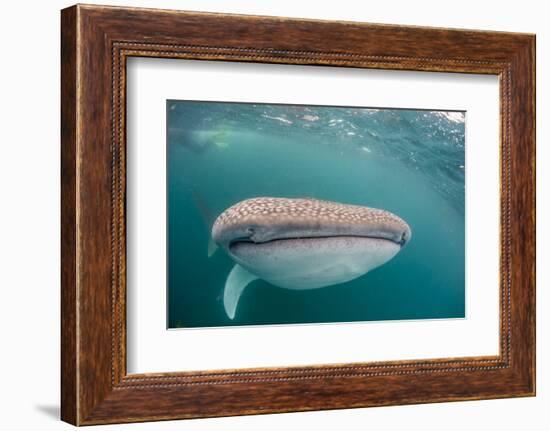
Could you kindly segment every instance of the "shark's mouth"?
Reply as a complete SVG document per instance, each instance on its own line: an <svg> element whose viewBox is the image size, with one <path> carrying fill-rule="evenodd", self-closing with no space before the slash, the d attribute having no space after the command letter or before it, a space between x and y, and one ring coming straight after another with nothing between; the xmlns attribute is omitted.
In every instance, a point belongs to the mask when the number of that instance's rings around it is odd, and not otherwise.
<svg viewBox="0 0 550 431"><path fill-rule="evenodd" d="M255 241L249 237L237 238L231 241L228 246L229 250L242 244L252 245L256 244L259 245L271 243L298 241L305 241L310 240L314 241L325 239L334 239L338 238L342 239L349 238L359 238L379 240L384 240L395 244L401 247L403 247L407 240L406 237L406 233L403 233L399 241L394 240L394 239L382 236L370 235L321 235L297 236L274 238L262 241Z"/></svg>

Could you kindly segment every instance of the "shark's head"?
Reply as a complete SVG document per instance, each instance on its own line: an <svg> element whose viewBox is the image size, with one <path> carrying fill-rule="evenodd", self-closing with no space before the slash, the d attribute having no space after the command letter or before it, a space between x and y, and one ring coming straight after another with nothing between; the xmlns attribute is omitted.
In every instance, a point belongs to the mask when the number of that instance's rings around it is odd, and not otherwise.
<svg viewBox="0 0 550 431"><path fill-rule="evenodd" d="M243 243L261 244L273 241L282 240L345 237L359 237L386 240L400 247L404 246L411 238L411 231L407 223L399 217L385 210L308 198L285 198L259 197L242 201L225 210L216 220L212 229L212 237L217 244L231 251L234 246Z"/></svg>
<svg viewBox="0 0 550 431"><path fill-rule="evenodd" d="M245 200L230 207L217 218L212 229L212 239L227 251L234 261L246 270L247 283L256 278L261 278L277 286L292 289L312 289L345 282L354 279L383 264L395 256L411 238L411 230L407 223L399 217L385 210L307 198L300 199L260 197Z"/></svg>

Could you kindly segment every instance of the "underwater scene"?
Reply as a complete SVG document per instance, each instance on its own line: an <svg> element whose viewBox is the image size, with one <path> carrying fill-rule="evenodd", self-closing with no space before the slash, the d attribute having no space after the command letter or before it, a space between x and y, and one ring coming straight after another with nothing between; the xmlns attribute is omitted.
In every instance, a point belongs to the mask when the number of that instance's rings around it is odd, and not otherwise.
<svg viewBox="0 0 550 431"><path fill-rule="evenodd" d="M183 328L456 318L465 318L465 112L451 111L167 100L167 328Z"/></svg>

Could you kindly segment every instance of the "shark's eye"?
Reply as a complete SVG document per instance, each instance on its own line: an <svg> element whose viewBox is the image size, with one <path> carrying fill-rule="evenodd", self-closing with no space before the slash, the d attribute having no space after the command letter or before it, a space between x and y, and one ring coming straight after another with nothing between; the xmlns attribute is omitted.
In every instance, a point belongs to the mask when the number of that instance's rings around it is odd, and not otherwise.
<svg viewBox="0 0 550 431"><path fill-rule="evenodd" d="M246 230L246 231L251 237L254 233L254 228L250 227L249 226Z"/></svg>

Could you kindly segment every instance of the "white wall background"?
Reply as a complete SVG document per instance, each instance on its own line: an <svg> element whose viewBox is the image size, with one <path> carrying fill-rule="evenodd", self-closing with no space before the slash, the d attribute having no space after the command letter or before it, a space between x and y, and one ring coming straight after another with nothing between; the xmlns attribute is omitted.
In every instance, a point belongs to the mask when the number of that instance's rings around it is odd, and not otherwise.
<svg viewBox="0 0 550 431"><path fill-rule="evenodd" d="M2 55L0 71L0 288L4 295L0 305L2 347L0 351L0 427L8 430L29 429L52 430L70 429L69 425L59 422L59 218L59 9L72 4L65 1L48 1L4 2L0 16ZM543 221L550 218L550 195L545 187L550 181L550 171L543 168L550 163L550 151L545 144L549 139L550 95L550 29L544 1L494 1L464 0L454 3L436 0L362 2L354 0L322 2L310 0L225 0L136 0L112 2L105 0L100 3L149 7L361 21L384 23L527 32L537 33L538 201L538 336L538 397L530 398L271 415L98 427L94 429L192 430L318 429L392 429L461 431L487 427L501 431L523 429L538 430L547 429L550 418L550 352L548 307L550 298L544 287L550 282L550 272L544 264L550 257L550 231Z"/></svg>

